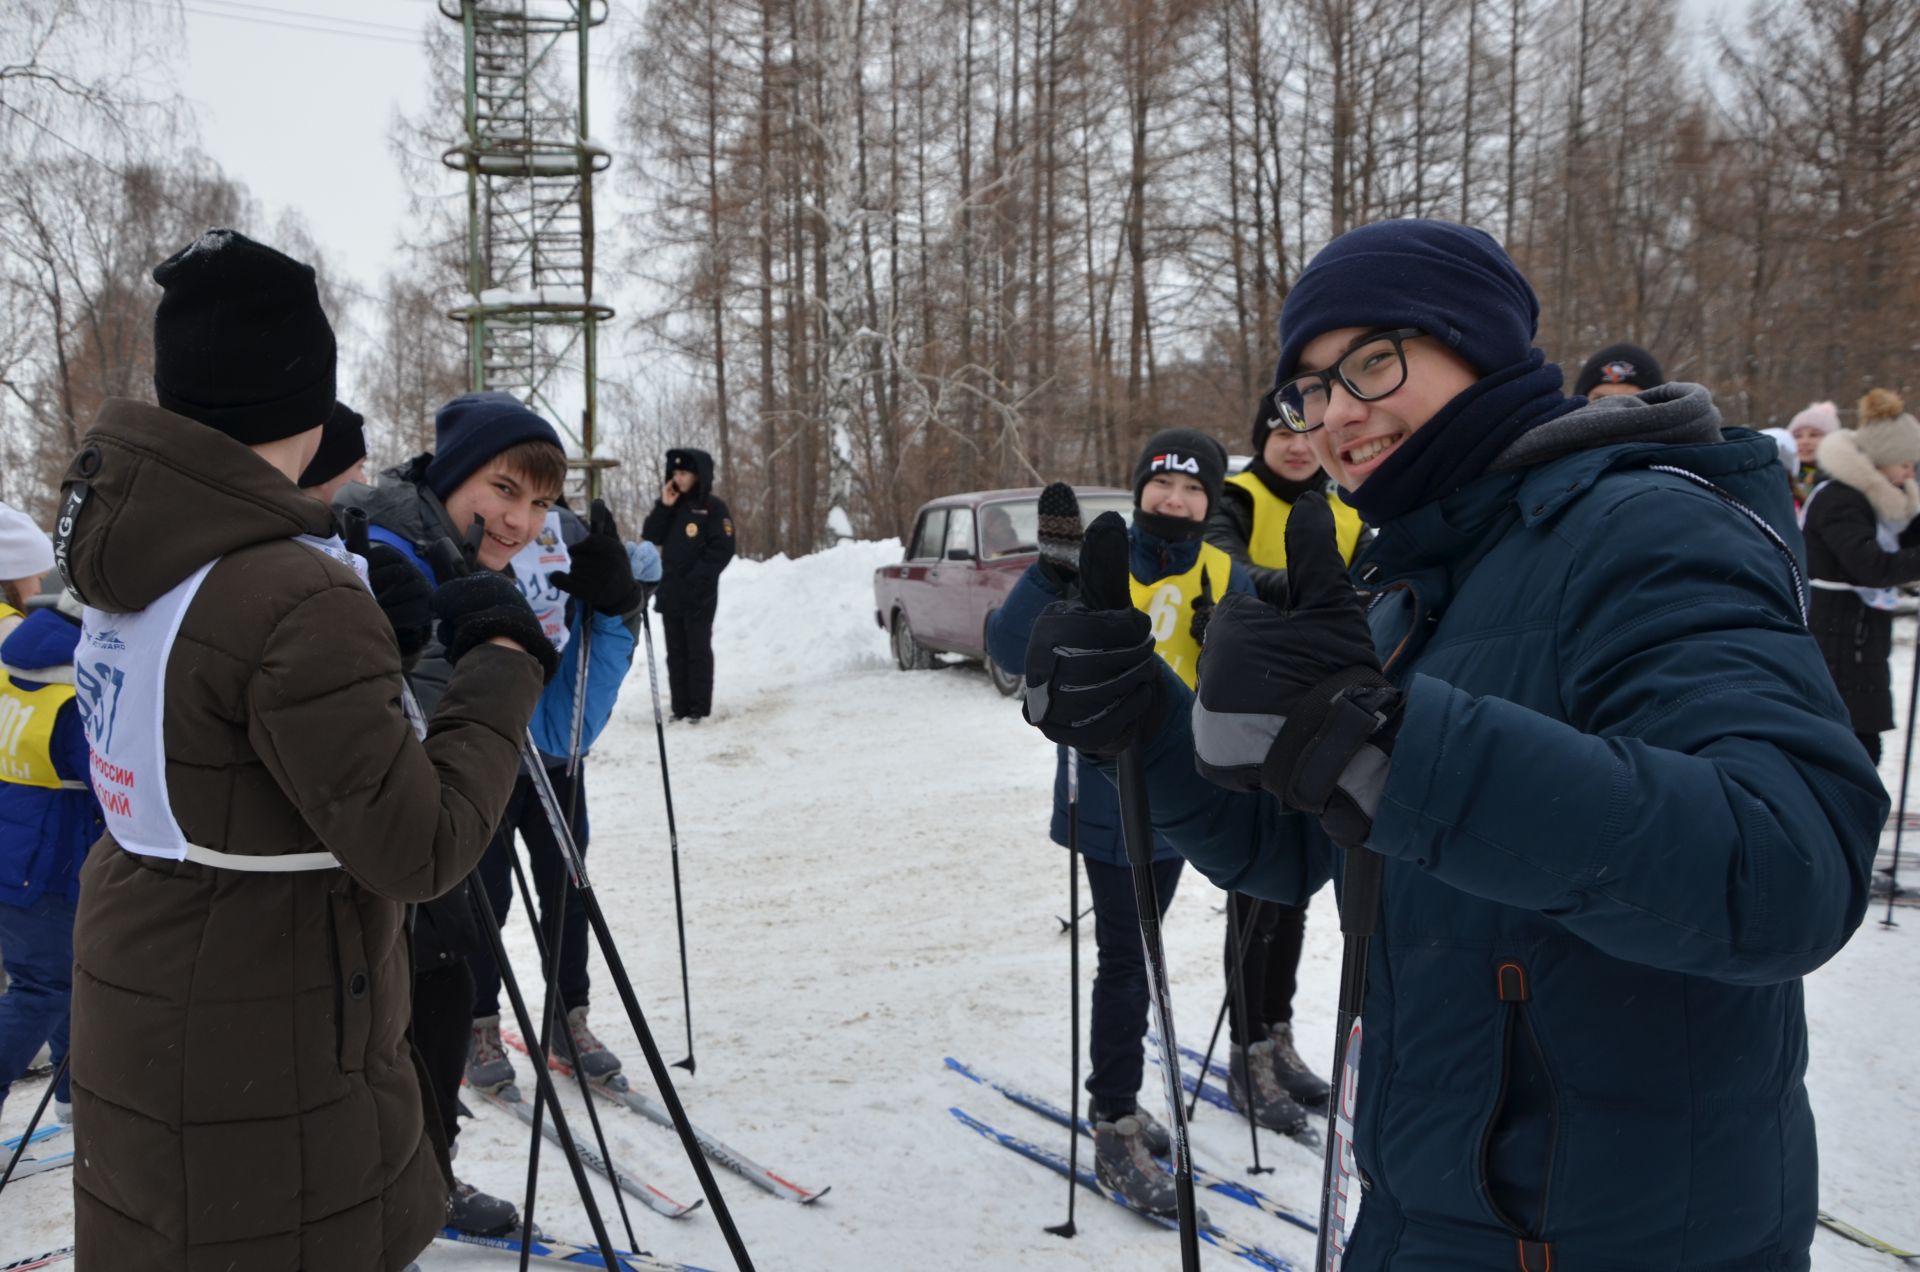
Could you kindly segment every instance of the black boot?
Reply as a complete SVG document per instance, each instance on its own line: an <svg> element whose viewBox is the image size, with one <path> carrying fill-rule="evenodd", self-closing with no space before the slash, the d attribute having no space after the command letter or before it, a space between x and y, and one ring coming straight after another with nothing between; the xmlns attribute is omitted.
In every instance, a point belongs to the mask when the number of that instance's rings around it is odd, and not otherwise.
<svg viewBox="0 0 1920 1272"><path fill-rule="evenodd" d="M1252 1104L1254 1120L1261 1126L1283 1135L1292 1135L1305 1128L1307 1121L1306 1109L1294 1101L1279 1081L1273 1056L1274 1045L1269 1039L1245 1048L1236 1045L1231 1047L1228 1088L1229 1098L1234 1107L1244 1113L1248 1106L1248 1071L1252 1071Z"/></svg>
<svg viewBox="0 0 1920 1272"><path fill-rule="evenodd" d="M1269 1024L1269 1036L1273 1046L1273 1060L1277 1079L1292 1099L1312 1112L1326 1115L1331 1094L1329 1084L1313 1072L1300 1057L1294 1045L1290 1023Z"/></svg>
<svg viewBox="0 0 1920 1272"><path fill-rule="evenodd" d="M521 1225L517 1209L511 1202L485 1193L456 1179L449 1200L447 1225L471 1235L494 1237L505 1236L515 1231Z"/></svg>

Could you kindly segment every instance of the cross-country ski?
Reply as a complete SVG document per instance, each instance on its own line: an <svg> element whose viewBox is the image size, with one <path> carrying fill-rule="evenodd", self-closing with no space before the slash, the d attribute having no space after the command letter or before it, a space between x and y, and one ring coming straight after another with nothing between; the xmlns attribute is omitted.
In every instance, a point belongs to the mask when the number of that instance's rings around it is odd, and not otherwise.
<svg viewBox="0 0 1920 1272"><path fill-rule="evenodd" d="M778 1197L809 1205L823 1197L832 1189L808 1190L752 1160L696 1125L693 1133L707 1157L762 1189ZM671 1127L673 1123L666 1111L656 1102L630 1086L623 1074L614 1074L604 1078L590 1079L589 1088L607 1100L637 1113L660 1126ZM515 1031L502 1029L501 1036L506 1045L524 1055L532 1055L525 1042ZM556 1072L572 1076L572 1067L557 1056L549 1058L549 1067Z"/></svg>
<svg viewBox="0 0 1920 1272"><path fill-rule="evenodd" d="M606 1161L587 1144L576 1146L582 1160L589 1168L618 1185L623 1191L640 1200L656 1213L670 1219L684 1218L704 1203L698 1199L690 1203L679 1202L655 1186ZM500 1089L470 1090L472 1094L488 1104L510 1113L530 1127L534 1120L533 1105L511 1084ZM561 1138L551 1119L542 1119L541 1129L544 1137L558 1145Z"/></svg>
<svg viewBox="0 0 1920 1272"><path fill-rule="evenodd" d="M1196 1183L1217 1195L1234 1200L1311 1232L1317 1231L1315 1221L1300 1211L1287 1206L1255 1188L1196 1163L1193 1170ZM1092 1137L1095 1129L1083 1118L1074 1118L1047 1100L988 1076L952 1057L946 1057L945 1064L949 1069L972 1082L991 1088L1015 1104L1034 1112L1061 1126L1070 1126L1084 1136Z"/></svg>

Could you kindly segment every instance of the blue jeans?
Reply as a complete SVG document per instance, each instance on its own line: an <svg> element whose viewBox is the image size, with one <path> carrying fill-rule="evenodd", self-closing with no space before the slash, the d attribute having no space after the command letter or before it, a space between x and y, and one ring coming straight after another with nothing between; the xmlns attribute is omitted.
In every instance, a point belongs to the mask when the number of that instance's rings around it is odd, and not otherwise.
<svg viewBox="0 0 1920 1272"><path fill-rule="evenodd" d="M0 995L0 1101L4 1101L11 1084L25 1073L43 1043L50 1043L52 1060L57 1066L68 1050L73 954L72 934L76 904L50 891L26 908L0 903L0 953L10 982L6 992ZM70 1100L69 1077L63 1073L55 1098L64 1102Z"/></svg>

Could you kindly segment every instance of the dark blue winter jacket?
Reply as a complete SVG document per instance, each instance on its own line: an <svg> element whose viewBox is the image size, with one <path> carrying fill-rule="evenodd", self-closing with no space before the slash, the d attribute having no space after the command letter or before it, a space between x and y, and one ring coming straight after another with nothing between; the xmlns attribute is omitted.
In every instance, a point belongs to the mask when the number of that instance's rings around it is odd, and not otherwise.
<svg viewBox="0 0 1920 1272"><path fill-rule="evenodd" d="M1376 646L1407 701L1369 846L1387 858L1379 933L1372 939L1356 1128L1356 1160L1367 1181L1346 1266L1353 1271L1516 1268L1519 1232L1551 1243L1552 1267L1581 1272L1806 1270L1818 1196L1814 1127L1802 1079L1808 1057L1800 978L1839 951L1863 916L1886 798L1804 624L1787 556L1728 500L1656 465L1698 474L1757 512L1801 552L1772 441L1740 430L1717 442L1651 444L1635 406L1718 415L1695 385L1579 410L1550 425L1574 450L1532 443L1537 462L1486 476L1385 526L1354 572L1382 598L1371 613ZM1316 823L1261 794L1228 794L1195 777L1187 690L1164 676L1176 706L1146 752L1155 826L1219 886L1299 904L1344 864Z"/></svg>
<svg viewBox="0 0 1920 1272"><path fill-rule="evenodd" d="M987 631L989 654L997 665L1015 675L1023 674L1028 640L1041 610L1061 597L1056 585L1035 564L1022 575L1001 607L991 617ZM1087 858L1117 867L1129 864L1121 831L1117 790L1110 776L1085 763L1080 769L1078 847ZM1135 578L1145 583L1193 569L1202 541L1170 544L1137 528L1130 531L1130 568ZM1068 752L1058 747L1050 838L1064 847L1069 843L1068 806ZM1252 585L1241 565L1233 565L1225 591L1252 592ZM1155 860L1171 859L1179 855L1163 837L1155 835Z"/></svg>
<svg viewBox="0 0 1920 1272"><path fill-rule="evenodd" d="M57 713L49 750L56 774L65 781L81 783L76 789L65 789L0 782L0 903L28 907L49 890L77 902L79 893L78 874L89 849L105 829L88 777L88 750L77 710L70 699ZM80 632L79 624L52 609L32 611L0 644L0 662L16 686L30 691L51 683L71 683L73 658Z"/></svg>

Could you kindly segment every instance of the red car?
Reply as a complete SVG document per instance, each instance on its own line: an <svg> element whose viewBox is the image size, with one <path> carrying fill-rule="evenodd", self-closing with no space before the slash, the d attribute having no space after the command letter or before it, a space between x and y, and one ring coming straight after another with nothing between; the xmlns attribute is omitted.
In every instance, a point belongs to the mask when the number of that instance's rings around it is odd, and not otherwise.
<svg viewBox="0 0 1920 1272"><path fill-rule="evenodd" d="M1039 488L953 494L929 502L918 511L903 563L875 571L876 622L890 634L896 661L902 671L931 668L935 653L950 653L983 662L998 692L1009 696L1019 687L1019 678L998 669L986 653L986 622L1037 555L1037 504ZM1075 488L1085 522L1110 509L1130 517L1132 500L1128 491L1103 487Z"/></svg>

